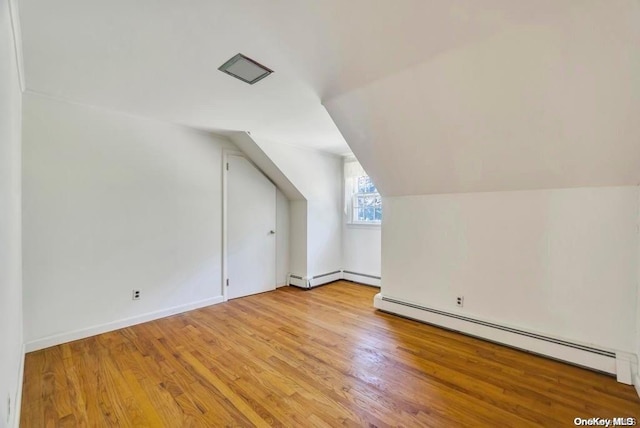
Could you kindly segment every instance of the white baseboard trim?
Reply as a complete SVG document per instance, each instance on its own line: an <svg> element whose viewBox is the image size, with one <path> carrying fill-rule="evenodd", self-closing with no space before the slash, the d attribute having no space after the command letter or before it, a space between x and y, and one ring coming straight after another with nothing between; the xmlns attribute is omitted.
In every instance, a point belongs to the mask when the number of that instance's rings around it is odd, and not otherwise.
<svg viewBox="0 0 640 428"><path fill-rule="evenodd" d="M26 343L26 352L31 352L69 342L93 336L161 318L224 302L223 296L216 297L202 300L161 310L147 313L103 324L50 336L39 339Z"/></svg>
<svg viewBox="0 0 640 428"><path fill-rule="evenodd" d="M309 288L311 288L322 285L332 282L337 281L342 279L342 273L341 269L336 271L330 272L318 275L316 275L309 279Z"/></svg>
<svg viewBox="0 0 640 428"><path fill-rule="evenodd" d="M306 289L308 289L322 285L339 280L343 278L342 270L338 270L326 273L313 276L314 277L304 277L300 275L293 274L289 274L288 279L288 285Z"/></svg>
<svg viewBox="0 0 640 428"><path fill-rule="evenodd" d="M381 277L379 276L361 273L353 272L354 271L343 270L343 279L346 280L362 284L374 286L379 287L381 286Z"/></svg>
<svg viewBox="0 0 640 428"><path fill-rule="evenodd" d="M308 278L300 275L293 274L289 274L288 277L288 285L306 289L310 288Z"/></svg>
<svg viewBox="0 0 640 428"><path fill-rule="evenodd" d="M12 428L19 428L20 424L21 407L23 386L24 382L24 372L26 349L24 343L21 348L21 356L18 374L18 384L16 385L16 389L15 396L13 401L13 405L12 412L13 421Z"/></svg>
<svg viewBox="0 0 640 428"><path fill-rule="evenodd" d="M431 324L472 336L574 364L580 366L615 375L621 383L631 383L631 366L636 363L636 356L631 353L608 349L598 348L591 345L563 339L546 336L533 332L529 332L505 326L444 311L386 297L379 293L374 297L374 307L383 311Z"/></svg>
<svg viewBox="0 0 640 428"><path fill-rule="evenodd" d="M634 354L617 351L616 354L616 377L618 382L630 385L634 385L633 378L633 368L635 367L637 358Z"/></svg>
<svg viewBox="0 0 640 428"><path fill-rule="evenodd" d="M288 278L287 285L299 287L300 288L309 289L317 286L344 279L353 282L379 287L381 286L381 278L378 276L360 273L344 270L338 270L310 277L290 273L287 278Z"/></svg>
<svg viewBox="0 0 640 428"><path fill-rule="evenodd" d="M636 374L634 377L634 386L637 393L640 398L640 375Z"/></svg>

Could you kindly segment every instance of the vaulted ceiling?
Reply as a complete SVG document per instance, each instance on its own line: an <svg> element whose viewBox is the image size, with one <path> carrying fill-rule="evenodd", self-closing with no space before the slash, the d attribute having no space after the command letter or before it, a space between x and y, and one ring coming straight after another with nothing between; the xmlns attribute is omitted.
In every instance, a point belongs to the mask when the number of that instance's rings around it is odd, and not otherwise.
<svg viewBox="0 0 640 428"><path fill-rule="evenodd" d="M613 1L561 2L572 7L535 17L528 21L507 25L499 31L444 52L435 57L329 100L326 106L353 150L385 195L402 195L597 186L639 185L640 179L640 2Z"/></svg>
<svg viewBox="0 0 640 428"><path fill-rule="evenodd" d="M259 137L341 154L351 148L387 195L640 183L640 122L635 117L640 108L640 4L635 0L547 0L516 2L509 0L393 0L328 0L309 2L294 0L194 0L186 3L172 1L20 0L27 90L63 99L211 130L249 131ZM252 87L220 72L216 68L239 51L274 69L275 73Z"/></svg>

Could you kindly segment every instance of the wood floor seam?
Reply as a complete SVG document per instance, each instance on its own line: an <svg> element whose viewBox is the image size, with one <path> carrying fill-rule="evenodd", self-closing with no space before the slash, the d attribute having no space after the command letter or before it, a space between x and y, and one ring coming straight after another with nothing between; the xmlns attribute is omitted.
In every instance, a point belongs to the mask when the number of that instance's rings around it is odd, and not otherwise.
<svg viewBox="0 0 640 428"><path fill-rule="evenodd" d="M268 293L251 296L33 352L26 355L21 415L21 427L105 427L318 426L505 427L572 426L574 418L640 417L640 401L633 387L617 383L612 377L378 311L371 307L376 288L341 281L306 291L287 286Z"/></svg>

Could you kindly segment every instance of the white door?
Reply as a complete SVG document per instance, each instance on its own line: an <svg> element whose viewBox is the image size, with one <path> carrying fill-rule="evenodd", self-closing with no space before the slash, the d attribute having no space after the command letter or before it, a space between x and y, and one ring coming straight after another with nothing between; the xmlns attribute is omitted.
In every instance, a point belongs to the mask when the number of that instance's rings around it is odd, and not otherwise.
<svg viewBox="0 0 640 428"><path fill-rule="evenodd" d="M227 188L227 275L228 279L227 298L231 299L272 290L275 290L276 282L276 188L257 168L244 157L237 155L228 155Z"/></svg>

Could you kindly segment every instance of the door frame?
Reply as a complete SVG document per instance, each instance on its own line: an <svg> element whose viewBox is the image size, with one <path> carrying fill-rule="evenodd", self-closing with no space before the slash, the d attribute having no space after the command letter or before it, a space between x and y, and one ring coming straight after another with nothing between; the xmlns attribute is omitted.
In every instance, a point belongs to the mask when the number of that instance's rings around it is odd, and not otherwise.
<svg viewBox="0 0 640 428"><path fill-rule="evenodd" d="M278 189L277 185L248 157L242 152L236 149L223 148L222 151L222 236L222 294L224 302L228 301L228 224L228 171L227 166L230 156L238 156L243 158L251 164L270 182ZM277 243L276 246L276 260L274 261L276 270L276 278L274 278L274 285L277 289ZM277 205L276 207L276 227L277 225Z"/></svg>
<svg viewBox="0 0 640 428"><path fill-rule="evenodd" d="M243 153L237 150L223 148L222 153L222 234L222 294L224 302L228 301L228 270L227 266L228 254L228 211L227 213L228 205L227 201L228 191L228 171L227 166L230 156L238 156L245 157Z"/></svg>

